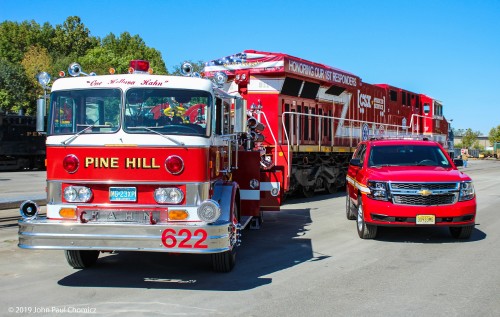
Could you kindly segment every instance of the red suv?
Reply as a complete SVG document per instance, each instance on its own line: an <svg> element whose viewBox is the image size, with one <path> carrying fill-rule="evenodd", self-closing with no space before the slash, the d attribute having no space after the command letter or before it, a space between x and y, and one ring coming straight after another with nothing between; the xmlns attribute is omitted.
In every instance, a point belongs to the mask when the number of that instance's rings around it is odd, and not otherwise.
<svg viewBox="0 0 500 317"><path fill-rule="evenodd" d="M452 237L459 239L469 239L475 226L476 206L475 190L471 178L457 169L441 145L435 141L406 139L388 140L378 139L360 142L350 162L347 176L346 215L349 220L356 219L358 235L363 239L371 239L377 237L377 226L448 226Z"/></svg>

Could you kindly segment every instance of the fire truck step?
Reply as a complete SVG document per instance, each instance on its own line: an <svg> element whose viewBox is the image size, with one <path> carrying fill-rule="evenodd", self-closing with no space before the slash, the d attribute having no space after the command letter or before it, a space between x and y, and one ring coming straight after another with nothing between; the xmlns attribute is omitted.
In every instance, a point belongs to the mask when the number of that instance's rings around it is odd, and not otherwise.
<svg viewBox="0 0 500 317"><path fill-rule="evenodd" d="M245 229L251 221L253 217L251 216L241 216L240 221L241 225L241 229Z"/></svg>

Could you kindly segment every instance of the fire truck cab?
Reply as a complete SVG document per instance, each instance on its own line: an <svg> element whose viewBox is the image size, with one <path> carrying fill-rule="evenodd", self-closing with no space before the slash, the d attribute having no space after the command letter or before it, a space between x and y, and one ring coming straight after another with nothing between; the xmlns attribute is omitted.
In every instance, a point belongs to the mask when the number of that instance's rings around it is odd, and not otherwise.
<svg viewBox="0 0 500 317"><path fill-rule="evenodd" d="M75 268L87 268L96 262L101 251L145 251L211 254L214 271L227 272L232 270L241 230L253 218L252 227L260 227L260 170L261 154L258 148L260 133L246 123L258 124L252 112L246 110L246 104L240 96L225 93L211 80L200 78L192 72L190 65L183 66L186 77L152 75L147 61L132 61L128 74L115 74L99 76L79 76L82 72L78 64L71 65L69 71L73 77L57 79L53 84L48 111L47 142L47 217L38 217L39 207L29 200L21 206L22 219L19 223L19 247L27 249L53 249L64 250L69 264ZM221 74L217 79L222 83L226 78ZM246 206L245 201L255 203Z"/></svg>

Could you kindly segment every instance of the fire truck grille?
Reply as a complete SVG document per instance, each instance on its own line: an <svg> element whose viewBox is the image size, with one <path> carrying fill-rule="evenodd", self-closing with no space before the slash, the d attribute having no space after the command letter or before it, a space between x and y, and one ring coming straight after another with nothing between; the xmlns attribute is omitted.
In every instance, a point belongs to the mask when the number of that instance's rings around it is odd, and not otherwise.
<svg viewBox="0 0 500 317"><path fill-rule="evenodd" d="M443 205L450 205L456 203L457 195L445 194L447 195L432 195L428 196L414 195L393 195L393 201L395 204L406 205L422 206Z"/></svg>

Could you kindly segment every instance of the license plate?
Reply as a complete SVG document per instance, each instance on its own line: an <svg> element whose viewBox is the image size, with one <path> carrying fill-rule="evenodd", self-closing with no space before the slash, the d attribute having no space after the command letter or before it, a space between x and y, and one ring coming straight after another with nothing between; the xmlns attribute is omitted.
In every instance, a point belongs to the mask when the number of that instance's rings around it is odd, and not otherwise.
<svg viewBox="0 0 500 317"><path fill-rule="evenodd" d="M109 190L109 200L112 202L120 201L119 202L125 201L128 202L135 202L137 199L136 187L110 187Z"/></svg>
<svg viewBox="0 0 500 317"><path fill-rule="evenodd" d="M416 224L426 225L431 224L435 224L435 215L417 215L416 218Z"/></svg>

